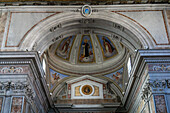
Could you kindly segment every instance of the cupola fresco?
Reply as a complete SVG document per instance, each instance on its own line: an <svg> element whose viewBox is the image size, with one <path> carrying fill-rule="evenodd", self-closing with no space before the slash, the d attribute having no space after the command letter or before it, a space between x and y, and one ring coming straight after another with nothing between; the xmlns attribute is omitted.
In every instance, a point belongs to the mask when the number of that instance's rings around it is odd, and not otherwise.
<svg viewBox="0 0 170 113"><path fill-rule="evenodd" d="M111 73L114 67L119 67L119 65L123 63L120 62L124 62L125 57L127 56L125 47L118 41L113 38L99 34L78 34L76 35L68 36L64 38L63 38L50 46L49 51L48 49L49 62L54 68L55 66L55 70L65 74L72 75L79 75L79 76L88 74L89 75L96 75L100 73L105 74Z"/></svg>

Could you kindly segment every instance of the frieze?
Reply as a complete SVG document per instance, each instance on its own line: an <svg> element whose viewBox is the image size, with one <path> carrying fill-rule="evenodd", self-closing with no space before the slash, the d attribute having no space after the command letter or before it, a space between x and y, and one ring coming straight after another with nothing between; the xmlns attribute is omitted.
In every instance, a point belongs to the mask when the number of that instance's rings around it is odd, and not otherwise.
<svg viewBox="0 0 170 113"><path fill-rule="evenodd" d="M17 67L11 66L9 67L5 67L1 69L1 73L22 73L23 72L23 68L21 67Z"/></svg>
<svg viewBox="0 0 170 113"><path fill-rule="evenodd" d="M149 64L148 67L149 67L149 71L154 72L170 72L170 64Z"/></svg>
<svg viewBox="0 0 170 113"><path fill-rule="evenodd" d="M0 74L15 74L28 73L29 69L28 71L28 66L0 66Z"/></svg>
<svg viewBox="0 0 170 113"><path fill-rule="evenodd" d="M153 89L155 91L159 89L161 89L170 88L170 79L165 79L163 80L150 80L149 84Z"/></svg>
<svg viewBox="0 0 170 113"><path fill-rule="evenodd" d="M24 93L27 99L31 102L32 102L34 97L35 97L35 94L30 85L27 81L21 81L23 82L19 81L15 82L7 81L5 82L0 82L0 94L5 94L6 91L11 90L12 90L12 93Z"/></svg>

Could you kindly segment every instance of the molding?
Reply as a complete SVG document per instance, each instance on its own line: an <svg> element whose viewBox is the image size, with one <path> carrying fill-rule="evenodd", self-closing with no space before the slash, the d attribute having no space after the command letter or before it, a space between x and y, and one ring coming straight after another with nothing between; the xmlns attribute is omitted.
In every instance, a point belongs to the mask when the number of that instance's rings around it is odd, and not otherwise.
<svg viewBox="0 0 170 113"><path fill-rule="evenodd" d="M66 82L68 84L72 84L81 80L87 79L88 80L98 81L98 82L106 84L107 82L107 81L94 77L88 75L84 75L84 76L77 78L74 79Z"/></svg>
<svg viewBox="0 0 170 113"><path fill-rule="evenodd" d="M129 80L129 83L126 90L124 100L125 100L126 108L127 109L131 109L126 105L131 105L134 100L129 97L131 97L136 98L133 95L138 92L138 88L139 90L141 86L138 81L144 80L147 79L142 77L153 75L150 73L155 73L148 70L148 65L152 64L158 65L158 63L169 63L170 59L170 51L169 49L165 50L160 50L156 49L158 50L138 50L135 57L136 57L130 74L131 76ZM149 91L147 89L143 91L145 92ZM144 93L143 98L147 96ZM161 72L159 72L159 77L161 73L164 74ZM154 78L150 78L151 81ZM151 86L151 83L147 83L150 84ZM146 73L145 71L146 69ZM164 82L163 83L164 85ZM153 92L153 89L152 90Z"/></svg>
<svg viewBox="0 0 170 113"><path fill-rule="evenodd" d="M12 82L8 82L6 87L8 88L11 87L11 83L12 83L12 89L15 85L17 88L17 84L13 84L13 79L14 80L16 81L18 75L23 74L25 75L26 73L28 80L29 78L30 83L28 83L32 86L30 86L25 85L26 94L29 101L30 100L34 97L35 94L36 96L38 95L38 99L46 111L51 105L52 107L52 100L49 94L50 94L47 86L46 83L44 76L44 71L43 71L39 57L39 54L36 52L20 52L14 51L16 52L0 52L0 61L2 66L9 67L9 69L7 68L5 68L7 73L6 74L2 73L4 77L8 76L12 74L11 72L13 72L15 74L15 78L14 78L11 80ZM16 70L17 68L15 67L22 67L24 71L24 68L21 66L25 66L28 68L27 72L17 73L13 71L18 71ZM12 64L13 68L10 67ZM32 89L30 89L30 87L34 88ZM34 95L33 90L35 93ZM17 83L20 84L20 82ZM20 87L19 85L18 87ZM37 103L36 101L35 103ZM9 72L11 73L8 73ZM5 81L5 78L4 79ZM40 94L42 95L39 95Z"/></svg>

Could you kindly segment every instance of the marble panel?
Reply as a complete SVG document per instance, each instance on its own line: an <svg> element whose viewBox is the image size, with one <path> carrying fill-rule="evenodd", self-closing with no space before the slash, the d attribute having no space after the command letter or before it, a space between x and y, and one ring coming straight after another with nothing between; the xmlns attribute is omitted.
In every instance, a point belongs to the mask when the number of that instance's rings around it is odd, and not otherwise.
<svg viewBox="0 0 170 113"><path fill-rule="evenodd" d="M0 113L2 112L3 102L3 97L0 97Z"/></svg>
<svg viewBox="0 0 170 113"><path fill-rule="evenodd" d="M168 10L166 11L167 15L167 18L169 26L170 29L170 10Z"/></svg>
<svg viewBox="0 0 170 113"><path fill-rule="evenodd" d="M142 11L136 10L138 11L133 11L119 12L119 13L124 15L126 17L130 19L141 26L150 33L153 38L157 44L165 44L169 43L166 30L167 30L164 22L165 21L164 19L163 12L162 10L154 11L155 10L151 11L143 10L145 11L140 10Z"/></svg>
<svg viewBox="0 0 170 113"><path fill-rule="evenodd" d="M14 97L13 96L12 101L11 113L22 113L22 107L23 101L23 97Z"/></svg>
<svg viewBox="0 0 170 113"><path fill-rule="evenodd" d="M155 104L156 108L156 112L159 113L167 113L167 111L165 99L164 95L154 95Z"/></svg>
<svg viewBox="0 0 170 113"><path fill-rule="evenodd" d="M10 19L8 27L7 37L6 35L7 45L5 46L18 46L18 44L19 44L21 40L28 31L31 30L32 27L39 22L43 20L49 16L53 14L54 13L32 12L11 12Z"/></svg>
<svg viewBox="0 0 170 113"><path fill-rule="evenodd" d="M7 13L6 12L2 12L2 14L0 16L0 48L1 46L2 41L4 34L5 28L7 17Z"/></svg>

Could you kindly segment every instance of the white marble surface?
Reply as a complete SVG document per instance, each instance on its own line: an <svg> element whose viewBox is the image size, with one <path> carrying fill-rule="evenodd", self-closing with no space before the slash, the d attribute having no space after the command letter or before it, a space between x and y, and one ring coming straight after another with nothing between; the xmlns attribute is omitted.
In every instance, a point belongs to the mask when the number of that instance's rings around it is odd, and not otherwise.
<svg viewBox="0 0 170 113"><path fill-rule="evenodd" d="M150 32L150 33L153 37L157 43L158 44L164 44L168 43L168 39L167 36L164 22L162 14L162 11L142 11L138 12L118 12L129 17L134 20L140 24Z"/></svg>
<svg viewBox="0 0 170 113"><path fill-rule="evenodd" d="M54 14L52 13L12 13L10 26L9 31L8 37L7 46L16 46L18 45L20 41L27 32L32 27L40 21L48 16Z"/></svg>

